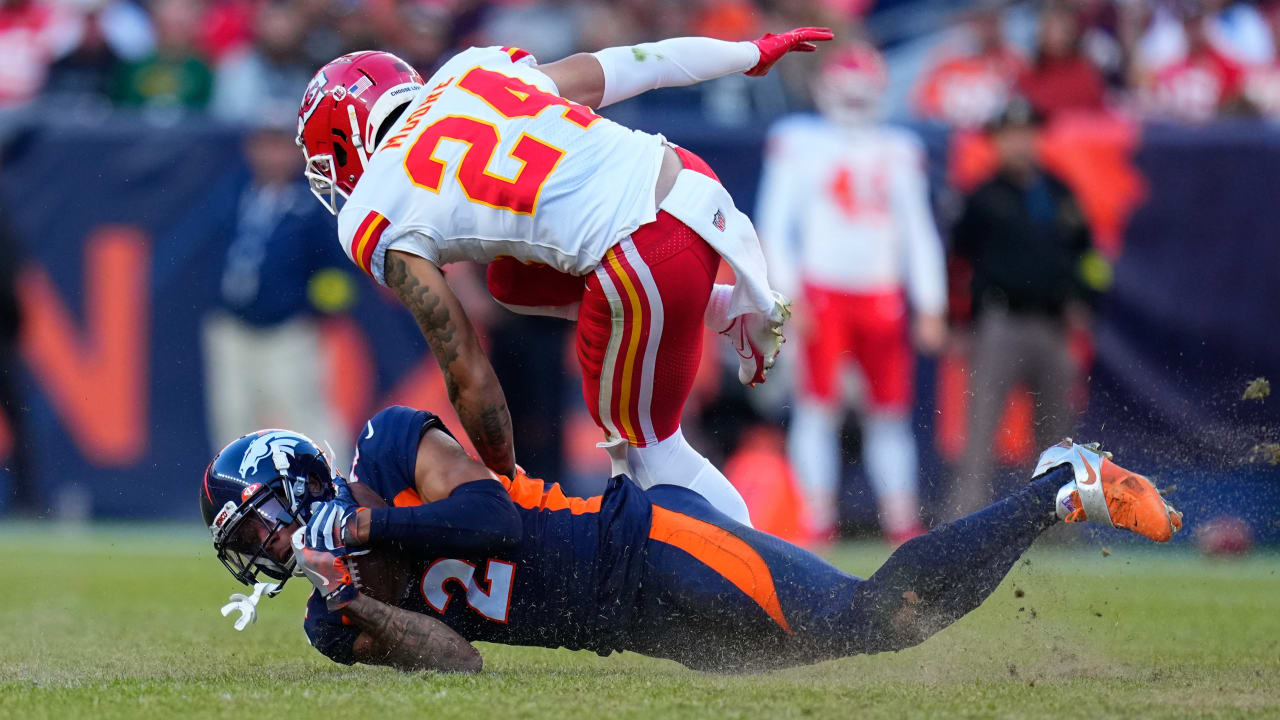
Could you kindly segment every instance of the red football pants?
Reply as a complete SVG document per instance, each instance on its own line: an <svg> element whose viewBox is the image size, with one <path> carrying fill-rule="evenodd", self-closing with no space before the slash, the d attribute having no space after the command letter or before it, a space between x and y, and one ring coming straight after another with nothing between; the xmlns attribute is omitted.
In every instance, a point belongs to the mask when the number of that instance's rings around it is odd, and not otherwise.
<svg viewBox="0 0 1280 720"><path fill-rule="evenodd" d="M579 301L576 347L583 378L583 395L593 420L612 437L624 438L635 447L644 447L670 437L679 426L682 410L693 385L702 351L703 319L720 261L719 254L691 229L666 212L659 212L655 220L641 227L607 252L594 272L584 278L568 276L542 265L526 265L508 257L491 262L487 274L489 289L498 301L515 306L567 305ZM718 179L705 161L687 150L675 148L685 167Z"/></svg>
<svg viewBox="0 0 1280 720"><path fill-rule="evenodd" d="M828 403L837 403L840 397L839 374L846 361L852 361L860 368L866 381L871 409L896 412L910 409L914 360L907 333L907 309L901 292L847 293L806 284L804 298L810 314L808 335L802 339L804 356L803 387L810 396Z"/></svg>

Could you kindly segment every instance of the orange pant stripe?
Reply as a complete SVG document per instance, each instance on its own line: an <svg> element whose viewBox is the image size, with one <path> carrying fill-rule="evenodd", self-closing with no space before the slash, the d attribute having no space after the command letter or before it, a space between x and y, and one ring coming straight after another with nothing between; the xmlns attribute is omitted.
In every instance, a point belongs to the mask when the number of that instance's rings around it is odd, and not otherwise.
<svg viewBox="0 0 1280 720"><path fill-rule="evenodd" d="M792 632L783 614L769 568L762 557L748 544L725 529L674 511L654 505L649 538L679 548L721 575L752 599L788 634Z"/></svg>

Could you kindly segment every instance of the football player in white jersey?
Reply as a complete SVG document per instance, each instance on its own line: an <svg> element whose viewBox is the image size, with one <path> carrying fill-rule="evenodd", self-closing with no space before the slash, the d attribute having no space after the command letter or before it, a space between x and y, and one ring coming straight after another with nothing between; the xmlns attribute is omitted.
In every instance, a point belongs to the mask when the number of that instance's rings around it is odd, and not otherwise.
<svg viewBox="0 0 1280 720"><path fill-rule="evenodd" d="M520 48L471 48L457 55L426 81L403 61L384 52L351 53L324 66L309 84L298 116L298 140L307 160L306 173L318 198L338 216L340 241L354 264L392 290L412 312L442 369L451 400L484 464L510 477L515 467L509 411L491 366L440 267L464 259L489 264L488 285L497 300L519 312L548 314L577 320L577 349L588 408L602 430L617 472L627 472L643 487L673 481L689 486L739 522L750 523L745 504L721 473L689 446L679 429L680 415L698 366L703 322L728 336L743 359L739 378L748 385L763 381L778 352L788 302L770 288L755 230L702 160L656 135L629 130L592 111L656 88L691 84L734 73L762 75L788 51L812 51L832 34L824 28L804 28L747 42L681 38L579 54L543 66ZM712 286L721 258L735 270L735 286Z"/></svg>
<svg viewBox="0 0 1280 720"><path fill-rule="evenodd" d="M804 488L817 540L830 535L836 523L840 460L839 433L844 407L840 376L846 361L856 365L865 381L866 399L861 414L864 466L879 503L881 522L888 541L896 545L922 532L917 495L917 451L911 427L913 356L908 337L908 315L914 316L915 343L924 352L936 352L944 342L945 280L943 252L929 207L922 147L916 136L878 121L878 102L886 81L882 59L870 45L856 44L838 51L826 62L813 87L820 115L783 118L770 132L757 216L773 286L796 300L796 320L803 354L789 439L789 456Z"/></svg>

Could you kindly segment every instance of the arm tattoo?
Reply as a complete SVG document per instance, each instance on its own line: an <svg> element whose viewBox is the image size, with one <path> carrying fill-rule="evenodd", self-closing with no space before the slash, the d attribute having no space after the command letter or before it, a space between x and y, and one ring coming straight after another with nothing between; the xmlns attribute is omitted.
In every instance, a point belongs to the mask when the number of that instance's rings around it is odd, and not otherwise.
<svg viewBox="0 0 1280 720"><path fill-rule="evenodd" d="M510 478L514 478L515 472L513 460L514 455L509 439L512 435L512 426L509 410L503 397L501 404L496 404L481 408L476 412L465 412L459 408L460 419L467 428L479 428L479 439L473 435L472 439L486 467Z"/></svg>
<svg viewBox="0 0 1280 720"><path fill-rule="evenodd" d="M362 663L391 666L404 671L429 670L464 672L478 672L482 667L482 660L476 649L457 633L438 620L386 604L364 595L360 596L343 610L361 629L368 642L357 642L356 659Z"/></svg>
<svg viewBox="0 0 1280 720"><path fill-rule="evenodd" d="M404 259L388 252L385 264L384 276L389 287L393 289L412 314L424 335L443 372L453 401L456 391L456 384L453 380L450 368L459 355L457 344L457 330L454 320L440 298L434 294L410 272Z"/></svg>
<svg viewBox="0 0 1280 720"><path fill-rule="evenodd" d="M460 402L464 388L460 385L453 365L461 357L463 338L471 336L459 329L460 321L454 318L443 300L411 272L404 258L393 252L386 255L384 275L386 281L413 315L441 369L449 398L482 460L486 466L509 477L514 477L514 455L510 413L500 386L489 367L490 382L480 390L481 398L477 403L474 393L464 402Z"/></svg>

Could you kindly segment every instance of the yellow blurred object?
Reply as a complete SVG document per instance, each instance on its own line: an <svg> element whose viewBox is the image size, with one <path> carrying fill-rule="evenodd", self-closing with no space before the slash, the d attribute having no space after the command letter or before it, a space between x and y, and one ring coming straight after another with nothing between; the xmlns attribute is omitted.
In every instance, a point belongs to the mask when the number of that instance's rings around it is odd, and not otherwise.
<svg viewBox="0 0 1280 720"><path fill-rule="evenodd" d="M349 273L335 268L328 268L316 272L309 281L306 293L311 304L320 311L326 313L337 313L347 310L354 304L356 297L355 285Z"/></svg>
<svg viewBox="0 0 1280 720"><path fill-rule="evenodd" d="M1096 291L1100 292L1107 291L1113 282L1113 267L1109 260L1096 250L1090 250L1081 257L1079 269L1080 276L1087 286Z"/></svg>

